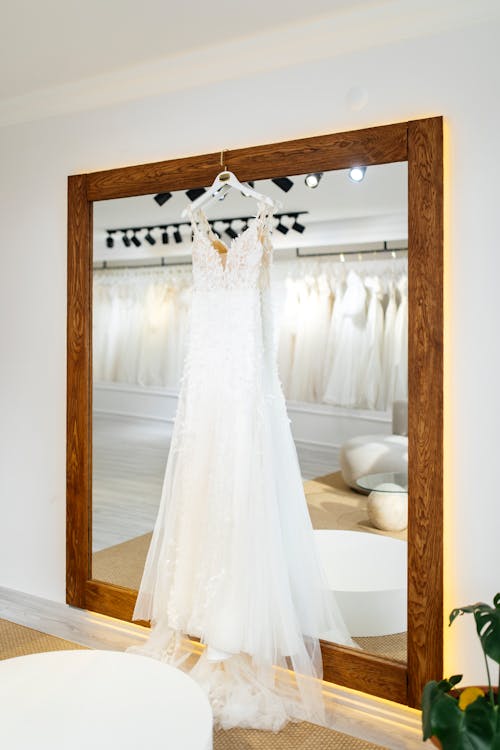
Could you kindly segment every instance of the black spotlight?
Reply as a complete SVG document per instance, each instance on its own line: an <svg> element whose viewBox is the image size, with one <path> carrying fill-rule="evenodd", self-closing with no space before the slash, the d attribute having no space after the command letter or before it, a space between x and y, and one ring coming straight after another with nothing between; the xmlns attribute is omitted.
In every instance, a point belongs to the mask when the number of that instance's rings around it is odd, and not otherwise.
<svg viewBox="0 0 500 750"><path fill-rule="evenodd" d="M167 227L163 227L162 236L161 234L162 243L165 245L169 243L169 237L167 229Z"/></svg>
<svg viewBox="0 0 500 750"><path fill-rule="evenodd" d="M289 229L290 228L283 224L281 219L280 217L278 225L276 227L277 230L284 234L288 233Z"/></svg>
<svg viewBox="0 0 500 750"><path fill-rule="evenodd" d="M151 231L152 228L147 227L149 228L148 229L147 233L144 238L150 245L155 245L156 243L156 241L154 237L152 236Z"/></svg>
<svg viewBox="0 0 500 750"><path fill-rule="evenodd" d="M323 175L322 171L317 173L311 173L305 176L305 183L307 187L312 188L316 188L318 185Z"/></svg>
<svg viewBox="0 0 500 750"><path fill-rule="evenodd" d="M154 200L156 201L159 206L163 206L172 196L172 193L168 192L163 192L165 193L160 193L154 196Z"/></svg>
<svg viewBox="0 0 500 750"><path fill-rule="evenodd" d="M231 239L235 239L238 236L236 231L233 229L231 224L229 224L229 225L225 230L226 235L228 235Z"/></svg>
<svg viewBox="0 0 500 750"><path fill-rule="evenodd" d="M176 243L180 243L184 240L182 240L182 236L179 230L179 228L177 225L173 234L174 239Z"/></svg>
<svg viewBox="0 0 500 750"><path fill-rule="evenodd" d="M135 230L131 238L131 241L134 245L135 247L139 247L141 246L141 242L139 238L137 236Z"/></svg>
<svg viewBox="0 0 500 750"><path fill-rule="evenodd" d="M122 241L126 248L130 247L131 243L131 241L126 232L124 232L122 237Z"/></svg>
<svg viewBox="0 0 500 750"><path fill-rule="evenodd" d="M287 177L280 177L278 178L274 178L273 177L272 182L279 187L285 192L287 192L292 188L293 184L292 180L291 180Z"/></svg>
<svg viewBox="0 0 500 750"><path fill-rule="evenodd" d="M106 239L106 246L109 248L113 248L114 246L114 240L110 232L108 232L108 235Z"/></svg>
<svg viewBox="0 0 500 750"><path fill-rule="evenodd" d="M195 189L190 189L186 191L186 195L189 199L189 200L193 202L195 200L206 192L206 188L193 188Z"/></svg>
<svg viewBox="0 0 500 750"><path fill-rule="evenodd" d="M296 231L302 234L305 230L305 226L299 223L297 219L297 217L295 217L294 222L291 228Z"/></svg>

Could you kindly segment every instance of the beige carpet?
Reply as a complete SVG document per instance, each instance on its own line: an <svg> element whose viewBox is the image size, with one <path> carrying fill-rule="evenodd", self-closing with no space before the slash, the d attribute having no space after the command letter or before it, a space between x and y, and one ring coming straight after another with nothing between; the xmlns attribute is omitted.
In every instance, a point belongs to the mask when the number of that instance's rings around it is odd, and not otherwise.
<svg viewBox="0 0 500 750"><path fill-rule="evenodd" d="M0 659L5 659L20 656L43 652L65 650L84 649L85 647L38 631L27 627L21 626L6 620L0 619Z"/></svg>
<svg viewBox="0 0 500 750"><path fill-rule="evenodd" d="M296 724L290 724L277 734L255 730L248 730L234 729L233 730L214 732L214 750L383 750L381 746L315 725L303 722Z"/></svg>
<svg viewBox="0 0 500 750"><path fill-rule="evenodd" d="M389 532L376 529L369 521L367 510L367 496L356 492L346 485L342 478L341 472L336 472L331 474L305 481L304 488L312 524L315 529L336 529L357 531L374 534L390 536L397 539L407 540L407 531L395 532Z"/></svg>
<svg viewBox="0 0 500 750"><path fill-rule="evenodd" d="M306 723L290 724L277 734L253 730L234 729L227 731L219 731L214 734L214 750L382 750L380 746L344 734ZM22 626L0 619L0 659L4 659L47 651L82 649L80 645Z"/></svg>
<svg viewBox="0 0 500 750"><path fill-rule="evenodd" d="M138 591L152 534L151 532L122 543L104 549L92 555L92 578L98 580L133 589Z"/></svg>

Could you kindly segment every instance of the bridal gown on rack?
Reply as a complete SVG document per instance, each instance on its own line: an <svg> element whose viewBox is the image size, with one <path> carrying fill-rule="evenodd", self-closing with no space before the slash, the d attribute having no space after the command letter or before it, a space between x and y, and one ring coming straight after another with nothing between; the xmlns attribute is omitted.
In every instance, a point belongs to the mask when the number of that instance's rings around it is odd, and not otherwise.
<svg viewBox="0 0 500 750"><path fill-rule="evenodd" d="M224 259L213 246L216 239L203 212L193 213L193 285L189 338L177 414L158 515L134 613L134 619L151 620L152 632L145 645L133 649L186 669L209 694L217 727L242 726L278 730L291 718L322 722L324 717L320 683L312 678L323 676L318 636L333 628L337 642L353 646L333 597L327 590L317 556L297 458L276 366L269 282L272 248L270 240L271 218L264 202L246 230L233 240ZM187 647L186 635L197 637L206 647L196 661Z"/></svg>

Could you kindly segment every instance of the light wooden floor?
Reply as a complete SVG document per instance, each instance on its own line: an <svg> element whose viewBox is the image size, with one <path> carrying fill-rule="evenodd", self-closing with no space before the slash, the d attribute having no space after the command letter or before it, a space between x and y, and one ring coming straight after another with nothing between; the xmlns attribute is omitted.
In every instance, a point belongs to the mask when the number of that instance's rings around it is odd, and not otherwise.
<svg viewBox="0 0 500 750"><path fill-rule="evenodd" d="M172 425L161 421L95 414L93 420L93 514L92 545L95 552L137 537L152 530L156 518L170 443Z"/></svg>
<svg viewBox="0 0 500 750"><path fill-rule="evenodd" d="M156 519L171 436L171 424L149 419L131 419L126 418L94 415L93 422L93 522L92 535L94 552L134 538L152 530Z"/></svg>

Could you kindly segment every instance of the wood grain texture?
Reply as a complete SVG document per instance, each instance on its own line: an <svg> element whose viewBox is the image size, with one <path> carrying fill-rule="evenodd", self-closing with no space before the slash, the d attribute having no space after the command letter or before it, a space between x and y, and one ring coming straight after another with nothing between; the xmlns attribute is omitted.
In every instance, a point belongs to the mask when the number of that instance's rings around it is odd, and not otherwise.
<svg viewBox="0 0 500 750"><path fill-rule="evenodd" d="M89 537L91 526L90 482L91 474L91 358L92 234L92 211L87 196L87 176L81 175L68 178L68 259L67 308L67 452L66 569L66 594L68 604L85 607L85 583L90 573L90 552Z"/></svg>
<svg viewBox="0 0 500 750"><path fill-rule="evenodd" d="M225 151L224 158L228 168L236 172L241 181L327 170L348 168L354 164L368 165L407 160L407 123L389 125L330 135L325 135L229 151ZM202 155L88 174L88 196L91 201L126 197L205 186L211 184L220 169L220 152Z"/></svg>
<svg viewBox="0 0 500 750"><path fill-rule="evenodd" d="M406 665L367 653L340 646L333 647L330 643L321 641L324 675L324 680L400 703L406 703L407 695L407 669Z"/></svg>
<svg viewBox="0 0 500 750"><path fill-rule="evenodd" d="M418 706L423 682L442 673L442 559L443 429L442 354L443 324L442 231L442 118L423 120L225 152L228 168L235 170L242 181L286 175L345 168L355 163L378 164L408 159L409 183L409 433L410 466L409 473L408 610L409 634L408 666L329 643L322 643L326 679L380 696ZM89 579L89 510L91 438L90 412L91 408L91 201L177 190L209 184L219 170L219 153L131 167L69 178L68 333L68 602L125 620L131 620L135 596L134 591Z"/></svg>
<svg viewBox="0 0 500 750"><path fill-rule="evenodd" d="M411 543L408 548L408 639L409 705L419 706L423 686L428 679L441 679L443 664L443 399L443 185L442 118L433 118L408 123L409 184L409 241L408 246L409 314L409 536Z"/></svg>
<svg viewBox="0 0 500 750"><path fill-rule="evenodd" d="M137 592L130 589L120 587L113 584L105 583L93 580L87 580L85 584L85 592L86 608L93 611L113 617L131 622L137 594Z"/></svg>

